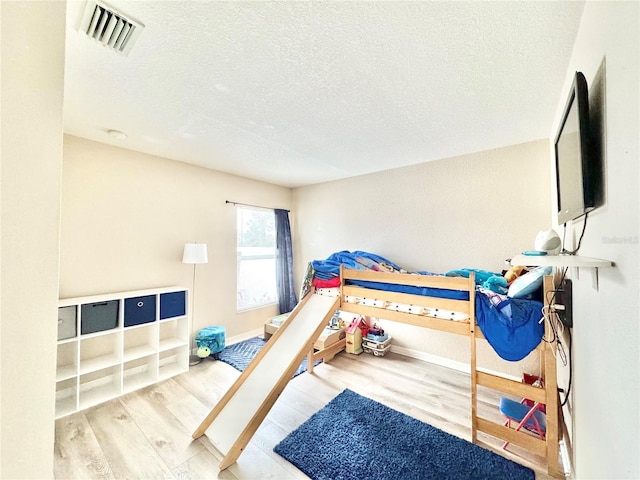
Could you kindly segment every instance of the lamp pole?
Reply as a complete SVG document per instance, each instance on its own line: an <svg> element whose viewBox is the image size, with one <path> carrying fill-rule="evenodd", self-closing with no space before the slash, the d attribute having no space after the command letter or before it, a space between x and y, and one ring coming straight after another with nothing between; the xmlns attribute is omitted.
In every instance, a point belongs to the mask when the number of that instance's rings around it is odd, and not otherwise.
<svg viewBox="0 0 640 480"><path fill-rule="evenodd" d="M189 361L190 365L194 365L203 360L192 352L195 345L195 336L193 331L195 312L195 299L196 277L196 264L208 264L207 243L185 243L182 263L189 264L193 264L193 271L192 286L191 301L190 352Z"/></svg>

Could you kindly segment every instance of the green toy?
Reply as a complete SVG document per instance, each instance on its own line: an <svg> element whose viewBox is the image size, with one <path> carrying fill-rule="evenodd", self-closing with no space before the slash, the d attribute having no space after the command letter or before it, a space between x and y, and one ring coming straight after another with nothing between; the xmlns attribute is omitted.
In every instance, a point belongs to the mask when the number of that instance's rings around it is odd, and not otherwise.
<svg viewBox="0 0 640 480"><path fill-rule="evenodd" d="M207 346L201 346L203 347L199 347L197 351L197 356L200 358L204 358L208 357L211 353L211 351L209 347Z"/></svg>

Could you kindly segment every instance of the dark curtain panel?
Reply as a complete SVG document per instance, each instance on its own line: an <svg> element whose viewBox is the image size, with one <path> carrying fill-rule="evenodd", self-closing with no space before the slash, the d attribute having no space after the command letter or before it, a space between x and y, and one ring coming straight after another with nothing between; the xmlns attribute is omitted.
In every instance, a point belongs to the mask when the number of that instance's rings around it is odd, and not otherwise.
<svg viewBox="0 0 640 480"><path fill-rule="evenodd" d="M287 210L275 209L276 237L276 275L279 307L280 313L290 312L296 306L297 302L293 279L293 260L292 243L288 211Z"/></svg>

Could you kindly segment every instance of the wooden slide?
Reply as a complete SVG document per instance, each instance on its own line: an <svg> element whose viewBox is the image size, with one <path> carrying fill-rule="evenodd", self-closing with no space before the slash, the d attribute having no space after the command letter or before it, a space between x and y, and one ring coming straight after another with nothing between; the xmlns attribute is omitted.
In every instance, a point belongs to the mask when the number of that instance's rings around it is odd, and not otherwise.
<svg viewBox="0 0 640 480"><path fill-rule="evenodd" d="M214 407L192 436L198 438L206 433L213 444L224 456L219 468L224 470L237 461L240 455L307 354L313 349L313 345L320 335L334 313L339 307L340 298L323 296L311 292L299 303L287 319L256 356L242 374Z"/></svg>

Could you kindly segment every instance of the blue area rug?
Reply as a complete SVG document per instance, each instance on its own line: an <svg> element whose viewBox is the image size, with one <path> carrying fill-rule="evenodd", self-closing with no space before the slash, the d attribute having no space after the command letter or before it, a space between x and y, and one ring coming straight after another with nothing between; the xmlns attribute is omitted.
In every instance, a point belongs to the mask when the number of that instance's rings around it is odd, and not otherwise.
<svg viewBox="0 0 640 480"><path fill-rule="evenodd" d="M346 389L274 447L274 451L296 466L313 480L385 480L466 479L535 480L534 471L479 446L454 436Z"/></svg>
<svg viewBox="0 0 640 480"><path fill-rule="evenodd" d="M228 346L218 354L218 360L225 362L241 372L245 370L251 361L264 346L267 341L260 337L256 337L251 339L247 340ZM306 371L307 367L307 360L306 357L303 361L292 377L292 378ZM315 366L322 362L320 360L315 363Z"/></svg>

